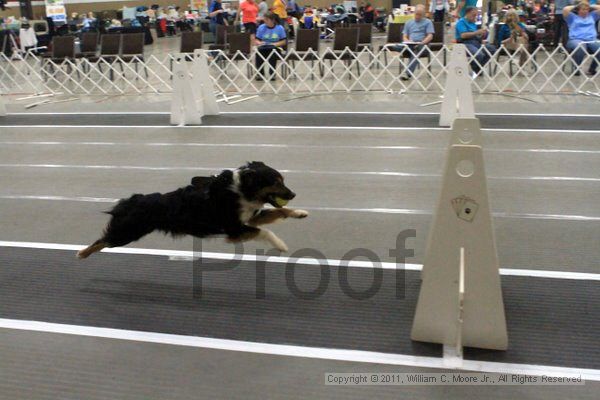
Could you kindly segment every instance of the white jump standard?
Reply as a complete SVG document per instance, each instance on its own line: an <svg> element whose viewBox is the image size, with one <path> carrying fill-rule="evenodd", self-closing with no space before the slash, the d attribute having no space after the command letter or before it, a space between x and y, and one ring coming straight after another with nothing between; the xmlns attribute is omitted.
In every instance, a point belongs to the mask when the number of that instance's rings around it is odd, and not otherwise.
<svg viewBox="0 0 600 400"><path fill-rule="evenodd" d="M442 189L427 245L422 274L422 283L411 335L412 340L440 343L455 348L455 354L460 355L462 346L507 350L508 342L504 308L500 283L499 266L489 202L479 124L478 119L456 119L454 125L443 178Z"/></svg>
<svg viewBox="0 0 600 400"><path fill-rule="evenodd" d="M444 97L441 108L439 126L450 127L455 118L475 118L474 105L472 95L471 80L468 74L468 65L466 47L461 44L456 44L453 48L449 64L444 93Z"/></svg>

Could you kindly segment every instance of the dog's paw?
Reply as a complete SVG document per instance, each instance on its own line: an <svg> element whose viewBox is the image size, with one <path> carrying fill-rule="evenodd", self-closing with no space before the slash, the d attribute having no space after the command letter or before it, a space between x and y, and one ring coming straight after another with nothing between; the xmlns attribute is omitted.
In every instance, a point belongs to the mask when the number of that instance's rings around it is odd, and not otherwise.
<svg viewBox="0 0 600 400"><path fill-rule="evenodd" d="M280 251L283 252L287 252L288 248L284 241L279 238L279 237L269 230L263 229L260 234L261 238L265 240L275 248Z"/></svg>
<svg viewBox="0 0 600 400"><path fill-rule="evenodd" d="M271 244L278 250L282 252L288 252L288 247L285 242L284 243L281 239L277 238L278 239Z"/></svg>
<svg viewBox="0 0 600 400"><path fill-rule="evenodd" d="M289 216L292 218L301 219L306 218L309 214L307 211L299 209L296 209L291 212Z"/></svg>
<svg viewBox="0 0 600 400"><path fill-rule="evenodd" d="M273 247L282 252L286 252L288 251L288 247L284 241L282 240L277 236L271 232L268 238L268 241Z"/></svg>

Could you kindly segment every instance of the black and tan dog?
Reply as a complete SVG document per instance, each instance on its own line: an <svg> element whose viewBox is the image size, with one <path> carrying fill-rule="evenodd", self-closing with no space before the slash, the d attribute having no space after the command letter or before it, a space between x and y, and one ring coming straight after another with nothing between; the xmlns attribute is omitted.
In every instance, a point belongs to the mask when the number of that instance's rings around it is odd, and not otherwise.
<svg viewBox="0 0 600 400"><path fill-rule="evenodd" d="M224 234L229 242L256 240L264 240L280 251L287 251L287 245L272 232L258 227L285 218L304 218L309 214L305 211L283 207L296 196L284 183L282 175L277 171L261 162L251 162L235 171L225 170L218 175L209 177L194 177L190 185L169 193L137 194L122 200L108 213L112 216L101 238L86 248L78 252L78 257L84 258L107 247L124 246L156 230L176 236L189 235L202 238L214 235ZM262 209L266 203L273 205L275 209Z"/></svg>

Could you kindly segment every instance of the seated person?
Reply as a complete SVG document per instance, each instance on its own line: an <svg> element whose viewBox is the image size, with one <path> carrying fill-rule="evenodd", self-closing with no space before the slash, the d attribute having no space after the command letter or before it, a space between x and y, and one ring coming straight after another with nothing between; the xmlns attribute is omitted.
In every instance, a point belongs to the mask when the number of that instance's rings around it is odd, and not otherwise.
<svg viewBox="0 0 600 400"><path fill-rule="evenodd" d="M332 12L327 18L327 22L332 23L340 22L341 21L346 20L348 19L348 15L345 9L342 5L335 5L333 8Z"/></svg>
<svg viewBox="0 0 600 400"><path fill-rule="evenodd" d="M371 4L372 3L366 3L366 5L361 13L364 23L367 23L372 24L375 20L376 15L377 17L377 13L376 11Z"/></svg>
<svg viewBox="0 0 600 400"><path fill-rule="evenodd" d="M97 20L92 12L89 12L87 16L83 19L82 24L83 24L82 28L82 32L85 32L93 30L97 28Z"/></svg>
<svg viewBox="0 0 600 400"><path fill-rule="evenodd" d="M303 15L299 21L304 29L312 29L318 25L319 23L319 18L313 15L313 13L312 9L308 8L307 7L304 11Z"/></svg>
<svg viewBox="0 0 600 400"><path fill-rule="evenodd" d="M525 25L519 21L519 17L515 11L513 9L507 13L505 24L500 27L498 34L498 43L504 45L507 50L519 52L520 60L520 66L523 66L527 58L527 52L526 50L528 46L529 40Z"/></svg>
<svg viewBox="0 0 600 400"><path fill-rule="evenodd" d="M563 16L569 28L569 38L566 46L569 51L573 52L572 56L577 66L581 65L586 54L595 54L595 58L589 67L588 74L593 75L597 74L597 66L600 61L600 41L597 39L598 33L595 27L600 19L600 5L595 5L591 6L587 1L582 1L576 6L567 6L563 8ZM579 69L575 75L580 75Z"/></svg>
<svg viewBox="0 0 600 400"><path fill-rule="evenodd" d="M256 64L256 68L258 72L257 80L262 80L267 78L273 74L276 68L278 58L282 51L282 48L286 46L287 42L287 37L284 27L279 22L279 17L271 11L264 15L264 24L258 27L256 35L255 43L257 47ZM263 74L263 66L266 60L269 64ZM275 76L271 76L271 80L275 80Z"/></svg>
<svg viewBox="0 0 600 400"><path fill-rule="evenodd" d="M474 58L471 62L471 68L473 72L473 77L477 76L482 72L482 68L490 61L491 57L497 50L495 46L485 43L488 33L486 27L477 29L476 21L478 14L478 9L475 7L467 7L465 11L465 16L458 21L455 28L456 31L455 36L458 43L464 44L468 53Z"/></svg>
<svg viewBox="0 0 600 400"><path fill-rule="evenodd" d="M429 51L425 46L433 39L434 32L434 26L432 22L425 17L425 7L421 4L416 6L415 10L414 19L410 20L405 24L403 32L403 42L407 42L405 44L401 44L394 47L393 50L398 51L404 51L408 45L411 51L407 53L409 57L409 66L408 64L406 75L401 77L402 80L407 80L411 78L416 68L419 63L417 58L422 52Z"/></svg>

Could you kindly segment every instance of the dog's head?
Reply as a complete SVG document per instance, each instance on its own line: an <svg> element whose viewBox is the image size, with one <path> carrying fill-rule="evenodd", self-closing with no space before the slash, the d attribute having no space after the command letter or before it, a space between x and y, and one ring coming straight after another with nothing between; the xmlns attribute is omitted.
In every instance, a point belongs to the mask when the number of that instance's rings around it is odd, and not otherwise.
<svg viewBox="0 0 600 400"><path fill-rule="evenodd" d="M276 170L268 166L261 162L254 161L246 164L238 169L239 179L239 190L244 197L249 201L256 201L264 203L268 203L278 208L283 207L287 202L295 197L295 193L285 186L283 176Z"/></svg>

